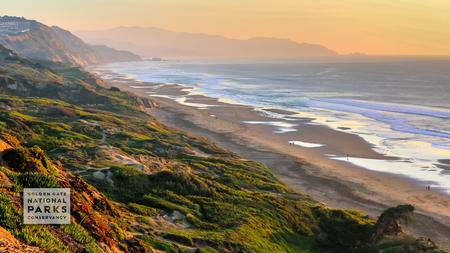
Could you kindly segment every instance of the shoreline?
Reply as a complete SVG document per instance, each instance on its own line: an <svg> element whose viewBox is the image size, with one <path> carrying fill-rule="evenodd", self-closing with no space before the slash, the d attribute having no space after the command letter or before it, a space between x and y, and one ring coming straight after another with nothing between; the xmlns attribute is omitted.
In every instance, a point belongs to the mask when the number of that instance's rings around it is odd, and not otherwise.
<svg viewBox="0 0 450 253"><path fill-rule="evenodd" d="M307 118L296 118L287 129L301 128L301 132L295 131L274 132L279 126L272 124L276 119L266 117L248 106L225 103L216 99L193 94L183 101L175 101L169 96L179 96L184 94L183 87L171 84L159 86L157 93L154 88L157 84L118 78L106 81L111 85L145 98L150 98L160 105L160 108L149 109L150 113L165 124L194 135L208 138L219 146L235 152L247 159L261 162L271 169L273 174L293 189L307 194L331 207L361 210L375 217L386 207L407 203L413 204L417 208L415 222L407 230L417 235L429 237L445 247L450 247L446 239L450 238L450 196L434 191L426 191L412 181L402 176L366 170L346 162L327 158L322 155L328 152L342 157L350 153L352 157L389 160L396 158L385 156L374 151L372 146L359 136L334 130L324 126L307 124L312 120ZM287 143L299 140L306 142L327 144L325 146L314 148L307 148ZM276 109L268 109L268 112L288 114ZM148 88L131 88L130 86L144 86ZM254 124L247 124L242 121L259 122ZM147 92L155 92L151 98Z"/></svg>

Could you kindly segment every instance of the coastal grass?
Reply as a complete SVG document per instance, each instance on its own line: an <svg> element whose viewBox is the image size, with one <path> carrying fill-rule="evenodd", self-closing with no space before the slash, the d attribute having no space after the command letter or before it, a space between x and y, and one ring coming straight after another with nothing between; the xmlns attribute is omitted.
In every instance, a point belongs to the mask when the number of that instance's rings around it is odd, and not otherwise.
<svg viewBox="0 0 450 253"><path fill-rule="evenodd" d="M185 252L184 247L198 247L197 252L371 252L400 250L406 242L394 241L386 247L373 241L373 231L384 231L382 225L361 212L353 210L333 209L323 206L307 195L295 192L275 177L269 169L260 163L244 160L236 154L218 147L212 142L164 126L145 111L142 99L127 93L111 89L99 79L77 67L43 61L37 63L16 55L14 60L6 60L11 51L0 50L0 90L0 136L13 147L3 152L3 158L9 167L1 170L14 186L1 185L7 194L0 194L0 225L28 243L51 251L66 252L68 247L44 226L21 225L20 194L22 187L49 187L68 186L72 188L72 217L78 224L60 226L51 232L63 233L84 246L87 252L101 252L96 242L106 245L126 248L128 242L142 251L146 247L169 252ZM135 227L139 232L137 244L127 241L127 229ZM162 219L172 228L150 226L148 221ZM398 207L386 212L390 222L396 222ZM14 82L21 90L7 88ZM196 150L205 154L199 157Z"/></svg>

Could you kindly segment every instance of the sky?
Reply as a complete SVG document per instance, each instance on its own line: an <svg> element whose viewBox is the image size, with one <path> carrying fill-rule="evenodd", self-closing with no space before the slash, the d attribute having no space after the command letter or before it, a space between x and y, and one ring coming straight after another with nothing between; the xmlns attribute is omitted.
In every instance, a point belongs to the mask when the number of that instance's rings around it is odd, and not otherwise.
<svg viewBox="0 0 450 253"><path fill-rule="evenodd" d="M305 42L323 45L342 54L358 52L369 54L443 55L450 55L450 0L60 0L0 0L0 15L22 16L26 18L37 20L48 25L57 25L70 31L103 29L126 26L157 27L174 31L212 34L239 39L247 39L253 37L265 37L288 38L298 42Z"/></svg>

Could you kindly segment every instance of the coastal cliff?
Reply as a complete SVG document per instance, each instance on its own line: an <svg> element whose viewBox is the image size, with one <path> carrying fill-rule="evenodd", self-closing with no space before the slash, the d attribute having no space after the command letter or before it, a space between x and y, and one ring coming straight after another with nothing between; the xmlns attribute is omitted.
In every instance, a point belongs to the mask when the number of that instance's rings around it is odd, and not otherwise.
<svg viewBox="0 0 450 253"><path fill-rule="evenodd" d="M49 27L36 21L16 17L4 16L0 18L0 44L19 53L24 56L32 58L49 60L70 63L81 66L111 62L122 61L135 61L140 60L140 57L129 52L114 50L116 49L88 45L68 31L57 27Z"/></svg>
<svg viewBox="0 0 450 253"><path fill-rule="evenodd" d="M296 252L442 252L428 240L403 233L399 225L408 221L414 208L408 205L388 209L378 220L359 211L328 208L307 195L294 191L274 176L268 168L257 162L246 160L234 153L223 149L206 139L198 137L164 126L144 109L152 103L108 85L93 75L69 64L40 60L32 60L0 46L0 144L2 148L0 172L0 226L20 242L8 235L6 245L21 247L34 246L33 250L45 250L55 252ZM71 225L23 225L22 220L23 210L21 194L23 188L49 188L53 187L71 187Z"/></svg>

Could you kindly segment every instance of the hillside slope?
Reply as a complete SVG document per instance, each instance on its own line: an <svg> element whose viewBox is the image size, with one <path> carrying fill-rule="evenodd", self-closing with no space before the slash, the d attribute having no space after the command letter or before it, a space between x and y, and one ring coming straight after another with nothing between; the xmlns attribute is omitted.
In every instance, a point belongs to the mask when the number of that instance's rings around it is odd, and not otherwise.
<svg viewBox="0 0 450 253"><path fill-rule="evenodd" d="M67 62L83 66L91 64L96 64L117 61L129 61L140 60L139 57L130 53L124 54L120 54L116 51L111 49L106 53L103 51L98 53L95 48L84 43L83 41L67 31L57 27L49 27L43 24L33 20L29 20L22 18L3 16L0 20L0 44L25 56L32 58L52 60L52 61ZM110 53L113 57L109 57Z"/></svg>
<svg viewBox="0 0 450 253"><path fill-rule="evenodd" d="M154 104L110 87L94 76L78 68L52 62L30 60L0 46L0 145L1 149L0 182L0 225L23 243L55 252L154 252L158 250L169 252L438 252L432 243L402 233L398 222L410 218L413 207L407 205L389 209L377 221L356 210L329 209L304 194L294 192L272 175L269 169L259 163L245 160L233 153L219 148L209 141L164 126L145 111L145 107ZM25 225L21 223L22 211L21 192L24 187L71 187L71 225Z"/></svg>
<svg viewBox="0 0 450 253"><path fill-rule="evenodd" d="M69 47L71 51L80 55L85 59L86 59L88 64L97 64L113 62L130 61L138 61L142 59L140 57L130 52L123 50L118 50L102 45L89 45L85 43L79 38L74 35L70 32L56 26L52 26L52 28Z"/></svg>
<svg viewBox="0 0 450 253"><path fill-rule="evenodd" d="M90 45L90 46L100 58L101 59L100 63L118 62L129 61L140 61L141 59L139 56L128 51L124 50L117 50L113 48L103 45Z"/></svg>

